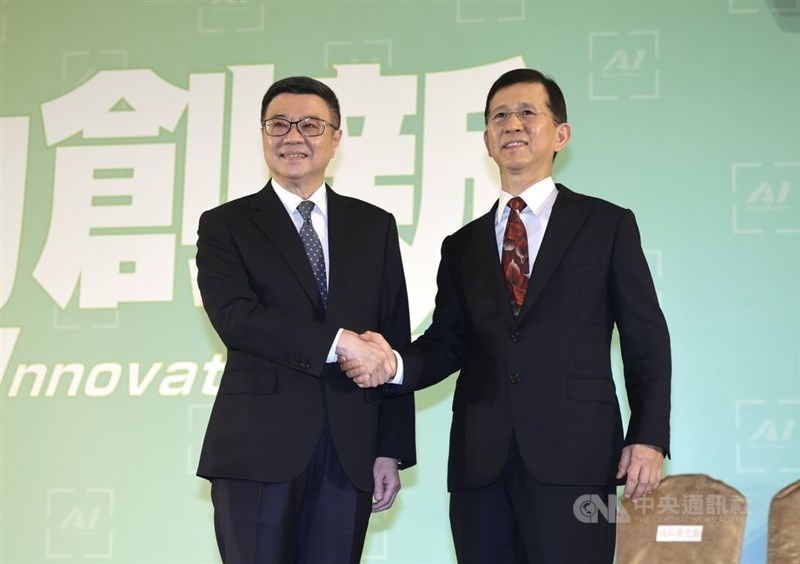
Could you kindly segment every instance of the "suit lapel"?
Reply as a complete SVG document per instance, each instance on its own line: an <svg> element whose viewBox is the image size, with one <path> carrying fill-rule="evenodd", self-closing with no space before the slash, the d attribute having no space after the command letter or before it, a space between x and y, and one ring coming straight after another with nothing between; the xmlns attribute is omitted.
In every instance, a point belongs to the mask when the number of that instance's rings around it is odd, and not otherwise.
<svg viewBox="0 0 800 564"><path fill-rule="evenodd" d="M498 252L495 225L496 213L498 202L495 202L490 211L475 221L475 230L468 247L472 250L470 259L472 262L468 268L475 276L488 281L488 292L496 301L497 307L510 327L514 325L514 318Z"/></svg>
<svg viewBox="0 0 800 564"><path fill-rule="evenodd" d="M328 304L328 319L335 318L339 303L336 298L342 295L342 290L348 282L351 261L354 251L362 245L358 238L353 208L346 198L341 197L326 184L328 208L328 246L330 257L329 289Z"/></svg>
<svg viewBox="0 0 800 564"><path fill-rule="evenodd" d="M272 243L277 252L281 255L316 308L324 313L324 309L308 258L296 228L279 198L275 193L270 181L254 198L251 207L251 219L257 227Z"/></svg>
<svg viewBox="0 0 800 564"><path fill-rule="evenodd" d="M564 253L577 233L580 226L584 220L580 203L582 196L571 191L562 185L556 184L558 192L543 240L532 270L532 274L529 285L519 316L520 321L529 312L532 306L540 296Z"/></svg>

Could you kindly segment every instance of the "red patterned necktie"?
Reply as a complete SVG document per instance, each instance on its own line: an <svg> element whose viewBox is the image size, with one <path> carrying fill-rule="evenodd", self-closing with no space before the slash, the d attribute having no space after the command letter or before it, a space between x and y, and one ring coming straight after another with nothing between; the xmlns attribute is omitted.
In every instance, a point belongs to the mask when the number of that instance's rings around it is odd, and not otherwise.
<svg viewBox="0 0 800 564"><path fill-rule="evenodd" d="M529 268L528 241L526 229L520 217L520 212L526 207L526 203L520 197L514 197L508 203L510 210L503 241L502 266L506 285L510 298L510 302L514 315L518 315L525 296L529 281Z"/></svg>

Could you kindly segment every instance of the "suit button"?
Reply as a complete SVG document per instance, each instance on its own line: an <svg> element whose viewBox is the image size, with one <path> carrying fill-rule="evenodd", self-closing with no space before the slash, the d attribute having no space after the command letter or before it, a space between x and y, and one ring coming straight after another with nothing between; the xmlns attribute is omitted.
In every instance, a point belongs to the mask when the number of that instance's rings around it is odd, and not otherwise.
<svg viewBox="0 0 800 564"><path fill-rule="evenodd" d="M515 332L511 334L511 339L513 343L518 343L521 341L521 337L520 333L515 331Z"/></svg>
<svg viewBox="0 0 800 564"><path fill-rule="evenodd" d="M517 373L513 373L510 378L510 382L513 384L516 384L520 382L520 375Z"/></svg>

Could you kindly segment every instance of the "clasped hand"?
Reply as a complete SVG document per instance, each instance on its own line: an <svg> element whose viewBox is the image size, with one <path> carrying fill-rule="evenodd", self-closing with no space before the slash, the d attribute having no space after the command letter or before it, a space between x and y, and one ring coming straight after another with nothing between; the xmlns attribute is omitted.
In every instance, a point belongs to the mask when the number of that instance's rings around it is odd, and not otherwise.
<svg viewBox="0 0 800 564"><path fill-rule="evenodd" d="M396 359L391 347L381 334L368 331L360 335L351 331L345 330L341 336L336 351L339 359L340 367L355 384L362 388L376 387L385 383L396 374Z"/></svg>

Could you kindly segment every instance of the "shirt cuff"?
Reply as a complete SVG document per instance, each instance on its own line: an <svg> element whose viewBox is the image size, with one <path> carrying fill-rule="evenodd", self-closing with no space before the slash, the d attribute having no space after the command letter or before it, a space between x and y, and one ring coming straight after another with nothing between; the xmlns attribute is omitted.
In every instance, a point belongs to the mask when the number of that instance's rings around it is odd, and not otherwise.
<svg viewBox="0 0 800 564"><path fill-rule="evenodd" d="M338 363L338 357L336 353L336 349L341 335L343 331L343 328L340 328L337 332L330 349L325 363Z"/></svg>
<svg viewBox="0 0 800 564"><path fill-rule="evenodd" d="M393 350L396 360L396 371L394 376L387 381L387 384L402 385L404 377L404 367L402 357L396 350Z"/></svg>

